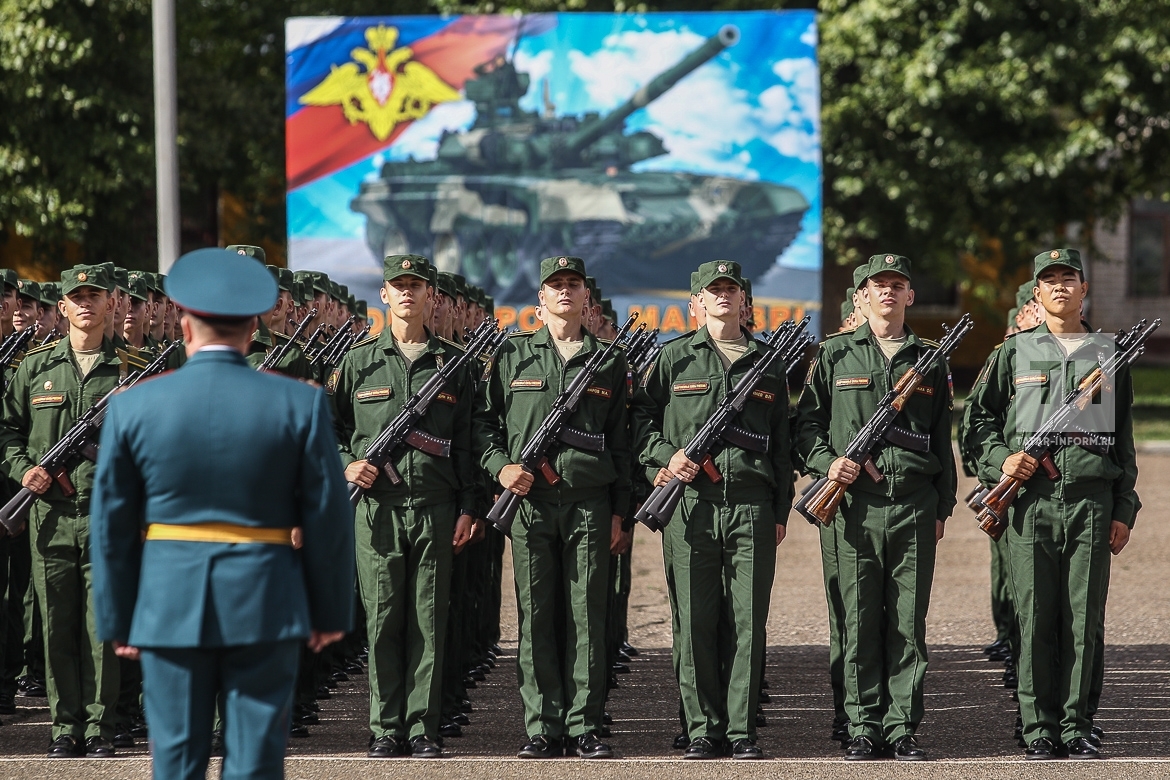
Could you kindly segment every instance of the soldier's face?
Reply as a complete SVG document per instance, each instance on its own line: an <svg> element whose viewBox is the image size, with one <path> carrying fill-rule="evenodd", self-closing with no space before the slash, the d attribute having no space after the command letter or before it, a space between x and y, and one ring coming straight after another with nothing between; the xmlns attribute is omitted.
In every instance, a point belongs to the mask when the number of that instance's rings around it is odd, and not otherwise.
<svg viewBox="0 0 1170 780"><path fill-rule="evenodd" d="M65 295L60 304L60 309L69 322L71 327L87 332L104 327L106 318L112 315L114 307L114 299L106 290L89 287L80 287Z"/></svg>
<svg viewBox="0 0 1170 780"><path fill-rule="evenodd" d="M563 271L553 274L542 285L538 295L541 304L549 314L560 317L575 316L583 316L585 307L589 297L589 292L584 279L574 272Z"/></svg>
<svg viewBox="0 0 1170 780"><path fill-rule="evenodd" d="M424 279L413 276L401 276L384 284L381 293L382 302L388 305L393 316L400 319L412 319L418 317L425 316L430 300L433 296L433 290Z"/></svg>
<svg viewBox="0 0 1170 780"><path fill-rule="evenodd" d="M129 332L136 332L146 321L147 303L138 299L130 298L125 315L123 319L125 329Z"/></svg>
<svg viewBox="0 0 1170 780"><path fill-rule="evenodd" d="M707 316L722 320L730 318L740 318L743 312L744 302L743 290L739 285L729 279L724 278L715 280L701 291L702 304Z"/></svg>
<svg viewBox="0 0 1170 780"><path fill-rule="evenodd" d="M37 322L38 333L38 337L43 337L50 331L56 327L58 318L56 308L46 307L42 309L42 313Z"/></svg>
<svg viewBox="0 0 1170 780"><path fill-rule="evenodd" d="M16 330L21 330L34 324L42 315L43 309L39 302L33 300L25 297L20 297L18 300L19 305L13 316L13 325Z"/></svg>
<svg viewBox="0 0 1170 780"><path fill-rule="evenodd" d="M0 296L0 319L7 322L11 320L18 306L19 298L17 291L13 288L5 287L2 298Z"/></svg>
<svg viewBox="0 0 1170 780"><path fill-rule="evenodd" d="M689 315L695 319L697 327L703 327L706 322L706 312L703 307L702 302L702 294L692 295L688 304Z"/></svg>
<svg viewBox="0 0 1170 780"><path fill-rule="evenodd" d="M150 326L153 328L163 323L165 319L168 299L164 296L155 296L154 303L150 313Z"/></svg>
<svg viewBox="0 0 1170 780"><path fill-rule="evenodd" d="M870 277L867 281L865 289L866 299L871 311L881 317L897 316L904 313L906 307L912 305L914 298L914 292L910 289L909 280L903 275L893 272L883 272Z"/></svg>
<svg viewBox="0 0 1170 780"><path fill-rule="evenodd" d="M1063 318L1079 315L1084 298L1087 294L1088 286L1079 272L1066 266L1051 266L1042 272L1033 291L1047 313Z"/></svg>

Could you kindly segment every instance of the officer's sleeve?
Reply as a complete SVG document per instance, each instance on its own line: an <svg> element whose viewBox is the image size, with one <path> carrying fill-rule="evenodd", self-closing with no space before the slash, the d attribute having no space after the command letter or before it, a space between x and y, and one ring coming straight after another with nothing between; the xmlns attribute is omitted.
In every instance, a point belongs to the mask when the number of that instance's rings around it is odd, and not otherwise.
<svg viewBox="0 0 1170 780"><path fill-rule="evenodd" d="M831 382L831 369L823 344L818 350L798 400L794 435L794 450L806 473L825 478L832 463L840 456L832 449L830 435L832 405Z"/></svg>
<svg viewBox="0 0 1170 780"><path fill-rule="evenodd" d="M473 447L479 456L480 464L493 480L497 479L501 470L512 462L507 449L507 435L505 425L505 401L500 368L510 350L510 345L506 340L498 352L488 377L481 385L480 391L476 397L472 420Z"/></svg>
<svg viewBox="0 0 1170 780"><path fill-rule="evenodd" d="M970 425L967 435L967 446L976 466L977 476L984 485L996 484L1001 477L1003 463L1014 451L1007 445L1006 418L1012 395L1013 380L1009 346L1005 344L993 353L990 364L968 397L967 402L970 406Z"/></svg>
<svg viewBox="0 0 1170 780"><path fill-rule="evenodd" d="M326 383L326 392L330 401L334 431L343 470L356 460L357 456L352 450L352 443L355 427L355 422L350 383L346 370L349 364L349 360L343 359L341 366L334 369Z"/></svg>
<svg viewBox="0 0 1170 780"><path fill-rule="evenodd" d="M310 622L313 629L324 632L347 631L352 629L355 573L354 516L342 467L336 455L338 448L328 402L323 392L312 392L312 405L298 481L304 544L301 551L310 611Z"/></svg>
<svg viewBox="0 0 1170 780"><path fill-rule="evenodd" d="M1118 377L1116 384L1116 396L1118 400L1116 412L1116 430L1113 455L1123 472L1112 484L1113 501L1113 515L1112 520L1120 522L1132 528L1136 520L1136 516L1141 504L1135 489L1138 474L1133 429L1132 409L1133 403L1133 390L1131 372L1125 368Z"/></svg>
<svg viewBox="0 0 1170 780"><path fill-rule="evenodd" d="M610 384L614 391L610 400L606 426L606 444L610 451L617 476L610 488L610 494L612 513L625 518L631 505L632 487L631 471L632 467L628 414L628 393L627 376L628 366L625 356L619 352L611 363Z"/></svg>
<svg viewBox="0 0 1170 780"><path fill-rule="evenodd" d="M771 437L771 459L776 486L773 500L775 509L777 525L786 525L794 496L793 467L790 455L791 451L788 396L786 390L786 383L782 376L772 424Z"/></svg>
<svg viewBox="0 0 1170 780"><path fill-rule="evenodd" d="M90 548L95 614L98 638L103 641L128 641L138 592L141 561L145 497L143 478L135 462L123 424L122 399L116 397L111 400L102 428L90 520Z"/></svg>
<svg viewBox="0 0 1170 780"><path fill-rule="evenodd" d="M27 362L21 362L4 396L0 410L0 452L3 458L0 467L5 475L19 485L25 474L37 464L28 455L28 437L30 428L29 409L29 386L31 379L31 370Z"/></svg>
<svg viewBox="0 0 1170 780"><path fill-rule="evenodd" d="M639 462L646 467L648 478L652 485L658 470L667 466L679 447L672 444L663 434L663 425L665 410L669 402L670 367L661 352L659 358L655 361L634 393L630 411L631 428L634 445L634 451Z"/></svg>
<svg viewBox="0 0 1170 780"><path fill-rule="evenodd" d="M950 517L957 502L957 480L956 465L951 440L951 435L953 412L953 399L949 364L944 371L936 371L933 396L934 404L930 440L931 451L941 464L941 471L934 477L933 482L938 495L938 506L935 519L945 520Z"/></svg>
<svg viewBox="0 0 1170 780"><path fill-rule="evenodd" d="M457 509L476 510L478 489L477 482L479 470L472 451L471 428L472 413L475 400L475 381L471 371L474 367L474 360L471 369L464 370L455 410L451 449L452 464L460 486Z"/></svg>

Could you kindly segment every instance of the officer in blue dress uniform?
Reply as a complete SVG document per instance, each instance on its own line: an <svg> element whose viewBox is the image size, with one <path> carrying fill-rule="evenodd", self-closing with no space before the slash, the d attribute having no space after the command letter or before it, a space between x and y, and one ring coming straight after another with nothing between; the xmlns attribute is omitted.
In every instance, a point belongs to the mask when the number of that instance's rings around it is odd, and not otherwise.
<svg viewBox="0 0 1170 780"><path fill-rule="evenodd" d="M268 271L254 260L220 249L202 249L179 258L166 281L166 292L183 311L182 328L189 359L182 368L143 383L112 399L102 432L92 519L92 559L98 634L123 657L141 657L155 779L203 778L207 768L216 695L222 692L226 705L224 778L281 778L301 642L315 651L340 638L352 625L354 569L353 520L327 401L322 390L288 378L255 371L244 358L259 314L273 307L278 288Z"/></svg>

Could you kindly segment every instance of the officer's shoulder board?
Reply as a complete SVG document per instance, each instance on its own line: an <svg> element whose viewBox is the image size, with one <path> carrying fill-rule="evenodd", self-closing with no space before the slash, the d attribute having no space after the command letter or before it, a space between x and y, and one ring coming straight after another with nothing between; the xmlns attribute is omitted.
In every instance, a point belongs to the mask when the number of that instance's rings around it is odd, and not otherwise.
<svg viewBox="0 0 1170 780"><path fill-rule="evenodd" d="M377 334L366 338L354 344L350 349L352 350L366 346L373 343L377 342L378 338Z"/></svg>
<svg viewBox="0 0 1170 780"><path fill-rule="evenodd" d="M922 338L921 341L927 346L933 349L938 349L941 345L939 342L930 339Z"/></svg>
<svg viewBox="0 0 1170 780"><path fill-rule="evenodd" d="M455 342L439 336L434 337L442 343L447 346L453 348L459 352L467 351L465 347Z"/></svg>
<svg viewBox="0 0 1170 780"><path fill-rule="evenodd" d="M51 350L59 343L61 339L57 339L47 344L42 345L26 351L24 357L26 358L47 352Z"/></svg>
<svg viewBox="0 0 1170 780"><path fill-rule="evenodd" d="M534 335L538 331L528 331L516 330L507 334L508 339L522 337L526 337Z"/></svg>

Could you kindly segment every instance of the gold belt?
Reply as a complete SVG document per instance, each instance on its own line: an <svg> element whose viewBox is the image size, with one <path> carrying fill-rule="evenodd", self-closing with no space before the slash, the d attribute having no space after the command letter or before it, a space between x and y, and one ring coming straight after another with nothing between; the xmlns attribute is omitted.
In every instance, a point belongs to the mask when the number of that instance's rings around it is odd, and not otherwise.
<svg viewBox="0 0 1170 780"><path fill-rule="evenodd" d="M149 524L145 539L152 540L205 542L236 544L241 543L260 543L292 546L291 528L251 527L219 522L195 524Z"/></svg>

